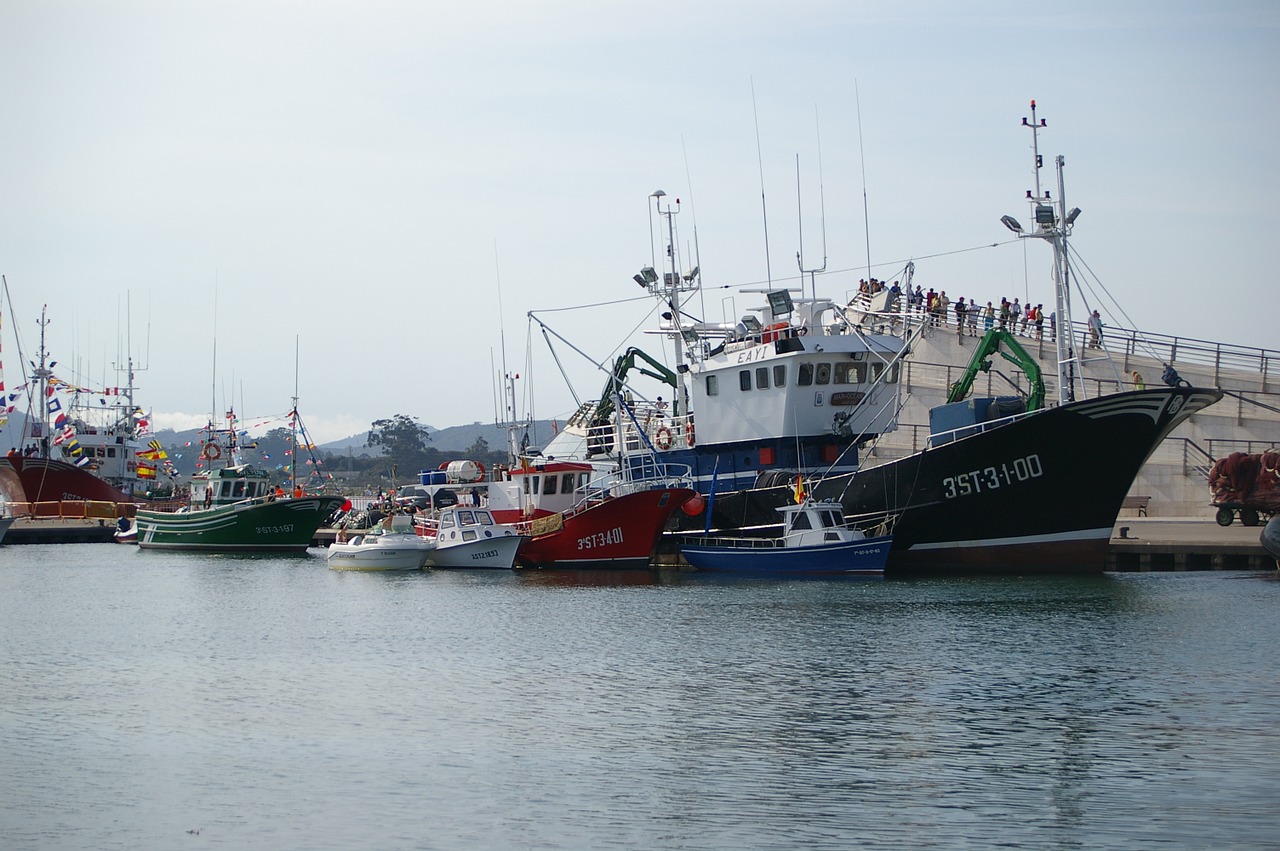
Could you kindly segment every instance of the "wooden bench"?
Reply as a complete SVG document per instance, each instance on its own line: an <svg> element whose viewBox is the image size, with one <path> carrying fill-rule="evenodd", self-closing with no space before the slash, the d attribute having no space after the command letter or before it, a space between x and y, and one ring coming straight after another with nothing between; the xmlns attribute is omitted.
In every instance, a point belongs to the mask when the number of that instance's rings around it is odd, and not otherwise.
<svg viewBox="0 0 1280 851"><path fill-rule="evenodd" d="M1151 496L1141 495L1139 496L1126 496L1122 503L1121 509L1136 509L1138 516L1147 516L1147 509Z"/></svg>

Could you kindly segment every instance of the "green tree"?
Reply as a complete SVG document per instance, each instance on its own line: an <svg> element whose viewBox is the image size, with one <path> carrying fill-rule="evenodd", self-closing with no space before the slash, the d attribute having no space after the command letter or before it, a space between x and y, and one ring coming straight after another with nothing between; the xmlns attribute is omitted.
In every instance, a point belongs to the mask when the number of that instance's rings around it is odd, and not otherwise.
<svg viewBox="0 0 1280 851"><path fill-rule="evenodd" d="M365 446L380 447L383 454L399 472L398 478L412 480L417 472L428 465L429 450L425 443L431 439L428 430L413 418L400 413L392 417L373 421Z"/></svg>

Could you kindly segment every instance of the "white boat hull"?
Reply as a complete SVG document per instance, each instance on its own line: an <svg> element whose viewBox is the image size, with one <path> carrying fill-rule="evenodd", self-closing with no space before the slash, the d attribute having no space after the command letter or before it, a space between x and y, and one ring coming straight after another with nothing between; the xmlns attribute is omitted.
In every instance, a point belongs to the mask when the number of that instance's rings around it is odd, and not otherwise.
<svg viewBox="0 0 1280 851"><path fill-rule="evenodd" d="M519 535L498 535L492 537L453 542L438 542L428 557L428 566L439 568L495 569L509 569L513 567L518 549L529 538Z"/></svg>
<svg viewBox="0 0 1280 851"><path fill-rule="evenodd" d="M328 549L327 560L329 569L355 571L397 571L422 569L433 548L432 542L411 534L382 536L369 542L364 539L347 543L334 543Z"/></svg>

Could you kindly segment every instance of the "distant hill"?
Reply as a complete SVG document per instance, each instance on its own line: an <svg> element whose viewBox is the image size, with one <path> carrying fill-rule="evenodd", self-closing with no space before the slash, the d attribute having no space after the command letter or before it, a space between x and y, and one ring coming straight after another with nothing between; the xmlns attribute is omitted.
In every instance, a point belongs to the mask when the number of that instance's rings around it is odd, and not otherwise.
<svg viewBox="0 0 1280 851"><path fill-rule="evenodd" d="M474 445L478 439L483 438L491 450L502 452L506 450L508 439L506 429L496 425L477 422L469 424L439 429L426 425L430 435L428 446L442 452L464 452ZM201 433L199 429L182 430L162 429L155 434L155 438L170 451L173 462L185 475L193 471L198 448L201 444ZM365 445L368 435L366 431L338 440L316 446L317 453L359 457L383 455L380 447L370 448ZM17 449L23 432L24 418L20 412L14 412L0 432L0 453L11 447ZM530 446L541 447L555 434L551 420L533 422L528 430ZM282 459L276 457L271 459L273 466ZM190 451L190 446L198 447L195 453Z"/></svg>
<svg viewBox="0 0 1280 851"><path fill-rule="evenodd" d="M429 446L444 452L463 452L475 444L478 439L483 438L491 449L501 451L507 446L508 437L505 427L476 422L471 424L438 429L425 425L430 434ZM360 456L381 454L380 447L369 448L365 445L368 435L367 431L338 440L317 445L318 451L336 454ZM554 433L551 420L536 421L529 429L530 445L539 446L550 440Z"/></svg>

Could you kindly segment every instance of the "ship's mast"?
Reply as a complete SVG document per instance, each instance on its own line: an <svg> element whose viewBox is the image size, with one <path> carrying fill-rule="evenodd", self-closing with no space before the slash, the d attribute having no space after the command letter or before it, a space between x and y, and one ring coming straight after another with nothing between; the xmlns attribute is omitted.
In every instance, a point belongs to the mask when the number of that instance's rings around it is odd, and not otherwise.
<svg viewBox="0 0 1280 851"><path fill-rule="evenodd" d="M38 396L36 403L39 407L37 420L40 424L40 433L37 443L40 457L50 458L51 423L48 414L48 392L49 382L52 372L48 364L48 357L45 338L45 329L50 322L46 317L47 305L42 305L41 315L37 323L40 328L40 340L38 352L39 365L33 364L34 370L33 376L38 384Z"/></svg>
<svg viewBox="0 0 1280 851"><path fill-rule="evenodd" d="M688 414L690 393L688 386L689 369L685 359L685 346L692 344L697 338L692 332L686 340L683 318L683 293L691 293L700 286L700 268L696 266L684 273L679 272L679 259L674 234L674 218L680 211L680 199L664 204L663 199L668 197L663 190L657 190L649 196L655 202L650 214L655 210L666 219L667 229L665 247L669 270L660 277L652 266L645 267L633 277L636 282L665 304L669 312L671 333L674 338L676 372L679 377L679 386L672 412L675 416Z"/></svg>
<svg viewBox="0 0 1280 851"><path fill-rule="evenodd" d="M1058 384L1058 400L1060 404L1075 400L1078 382L1080 395L1084 396L1085 390L1078 354L1075 349L1070 309L1070 270L1067 241L1080 208L1066 209L1063 172L1065 161L1061 154L1055 158L1059 196L1055 206L1048 189L1042 189L1040 171L1043 166L1043 158L1038 149L1038 131L1047 127L1047 121L1036 116L1036 102L1030 102L1031 118L1023 117L1022 124L1032 130L1035 190L1027 190L1026 199L1031 206L1035 224L1034 232L1025 232L1018 221L1010 216L1003 216L1001 221L1021 238L1034 238L1049 241L1054 251L1053 277L1055 289L1056 353Z"/></svg>

